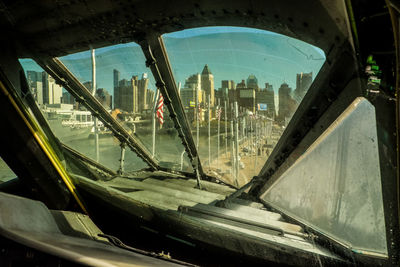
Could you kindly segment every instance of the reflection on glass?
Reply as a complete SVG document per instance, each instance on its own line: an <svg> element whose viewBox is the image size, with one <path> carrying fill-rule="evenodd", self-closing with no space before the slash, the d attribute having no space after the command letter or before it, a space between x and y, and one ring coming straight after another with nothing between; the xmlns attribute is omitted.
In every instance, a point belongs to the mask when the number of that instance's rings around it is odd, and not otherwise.
<svg viewBox="0 0 400 267"><path fill-rule="evenodd" d="M347 109L283 175L262 194L261 199L295 217L307 224L311 225L330 236L354 249L387 254L387 245L383 206L382 192L375 111L374 106L364 98L358 98Z"/></svg>
<svg viewBox="0 0 400 267"><path fill-rule="evenodd" d="M1 157L0 160L0 184L4 182L6 182L17 177L17 176L8 166Z"/></svg>
<svg viewBox="0 0 400 267"><path fill-rule="evenodd" d="M212 176L216 176L232 184L242 185L258 174L307 91L309 87L325 61L325 56L322 50L298 40L285 36L262 30L233 27L206 27L165 34L163 38L168 54L175 79L178 83L179 92L205 171Z"/></svg>
<svg viewBox="0 0 400 267"><path fill-rule="evenodd" d="M61 142L91 159L96 160L96 156L94 132L94 118L91 113L83 105L78 103L73 96L60 86L55 83L54 79L41 69L33 60L23 58L20 62L26 72L27 81L34 98L44 117L47 121L52 131ZM112 170L117 171L120 166L120 143L112 134L111 130L106 128L100 121L97 121L99 141L99 157L98 162ZM148 167L134 152L127 150L125 157L125 171L135 171ZM97 98L101 101L102 97L101 90L98 90Z"/></svg>
<svg viewBox="0 0 400 267"><path fill-rule="evenodd" d="M145 65L145 58L140 47L134 43L130 43L102 48L95 51L96 70L97 74L96 85L96 97L116 120L146 148L148 153L153 156L159 165L166 168L188 172L193 172L190 162L172 121L169 116L167 108L163 104L162 98L155 85L155 81L150 71ZM66 56L59 58L73 74L91 91L91 71L92 67L90 50ZM128 165L129 159L125 159Z"/></svg>

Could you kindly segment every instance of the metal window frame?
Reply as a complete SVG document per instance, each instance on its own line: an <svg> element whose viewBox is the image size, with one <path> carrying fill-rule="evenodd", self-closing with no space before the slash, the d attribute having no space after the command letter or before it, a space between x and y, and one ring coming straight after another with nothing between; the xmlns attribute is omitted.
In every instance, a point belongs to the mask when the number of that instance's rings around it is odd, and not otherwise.
<svg viewBox="0 0 400 267"><path fill-rule="evenodd" d="M34 58L37 63L61 85L74 96L77 101L81 103L108 128L109 128L120 142L127 145L134 152L153 170L159 170L160 168L157 163L143 145L133 136L126 131L119 122L110 115L96 98L89 91L69 70L58 58L52 58L46 59Z"/></svg>
<svg viewBox="0 0 400 267"><path fill-rule="evenodd" d="M151 70L156 81L157 86L160 90L164 98L164 101L169 110L170 116L181 139L194 170L198 180L198 184L200 183L200 179L212 180L212 178L206 175L202 167L201 163L190 128L178 91L174 77L172 73L171 66L165 46L161 35L155 34L147 36L146 40L139 42L140 45L146 58L146 64Z"/></svg>

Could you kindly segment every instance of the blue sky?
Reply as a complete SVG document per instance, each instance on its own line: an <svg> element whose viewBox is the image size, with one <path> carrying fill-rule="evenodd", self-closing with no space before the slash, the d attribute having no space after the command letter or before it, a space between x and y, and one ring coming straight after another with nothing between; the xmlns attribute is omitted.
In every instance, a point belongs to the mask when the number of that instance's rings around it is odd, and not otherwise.
<svg viewBox="0 0 400 267"><path fill-rule="evenodd" d="M237 83L253 74L257 77L260 87L264 87L264 83L268 82L273 85L275 92L277 92L281 83L286 82L294 91L296 74L302 72L313 72L313 79L318 72L325 60L323 51L302 41L279 34L259 29L235 27L206 27L186 30L163 35L164 40L175 79L177 83L181 82L183 87L186 78L193 74L201 72L206 63L214 75L215 89L221 87L221 80L233 80ZM113 95L113 68L118 69L121 73L121 79L128 79L133 75L139 76L147 72L150 79L150 88L155 89L155 81L150 71L145 65L145 58L141 49L136 43L129 43L96 49L97 79L97 88L105 88ZM67 67L83 82L91 80L91 66L90 51L85 51L60 58ZM42 71L40 67L31 60L24 59L20 61L26 70Z"/></svg>
<svg viewBox="0 0 400 267"><path fill-rule="evenodd" d="M258 78L259 86L263 87L266 82L272 84L276 92L284 81L295 90L296 73L313 72L314 79L325 60L324 52L318 48L296 39L272 32L256 29L233 27L206 27L208 28L191 29L163 35L165 44L176 81L184 84L185 78L191 74L200 73L206 63L214 76L216 90L221 86L221 80L233 80L237 83L253 74Z"/></svg>

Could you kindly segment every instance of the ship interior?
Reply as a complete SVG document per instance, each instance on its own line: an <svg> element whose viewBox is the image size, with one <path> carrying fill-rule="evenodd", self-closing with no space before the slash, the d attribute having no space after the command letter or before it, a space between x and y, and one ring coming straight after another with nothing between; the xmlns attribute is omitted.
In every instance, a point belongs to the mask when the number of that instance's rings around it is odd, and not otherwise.
<svg viewBox="0 0 400 267"><path fill-rule="evenodd" d="M0 0L0 102L0 108L4 121L1 131L1 167L9 170L9 179L0 180L0 266L174 266L400 266L400 239L399 126L400 2L396 0L302 0L197 1L123 0L64 0L52 1ZM221 120L224 136L220 138L219 99L204 105L208 119L199 118L200 104L185 103L184 93L193 87L181 84L194 67L198 73L190 78L215 76L215 89L219 72L227 79L246 69L245 77L252 73L260 79L266 73L287 72L275 80L288 83L299 67L308 65L314 76L307 91L300 97L290 117L261 116L239 109L257 128L246 126L234 105L227 124L226 105ZM148 99L163 99L164 125L158 130L163 141L155 148L150 126L158 122L143 98L133 100L142 111L141 117L109 111L94 94L100 86L107 87L117 101L117 88L125 88L144 81L149 81ZM78 110L61 114L51 109L49 98L57 91L70 96ZM249 134L261 138L267 136L275 141L259 148L243 147ZM201 139L210 129L218 120L218 137ZM211 162L210 142L215 142L219 142L216 162ZM232 157L221 171L221 153L232 150ZM120 74L135 72L143 78L118 79ZM128 96L118 96L120 107L129 102ZM39 86L44 93L45 80L48 92L38 101ZM74 133L85 135L85 139L77 140ZM213 104L216 112L214 121L210 111ZM90 134L86 124L94 125ZM237 162L239 153L244 164ZM34 81L35 72L42 75ZM78 124L71 114L80 118Z"/></svg>

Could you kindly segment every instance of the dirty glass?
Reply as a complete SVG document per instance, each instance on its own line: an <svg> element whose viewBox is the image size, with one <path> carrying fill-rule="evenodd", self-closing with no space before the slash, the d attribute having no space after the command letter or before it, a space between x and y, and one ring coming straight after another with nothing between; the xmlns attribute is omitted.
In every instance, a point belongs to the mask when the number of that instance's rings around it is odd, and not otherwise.
<svg viewBox="0 0 400 267"><path fill-rule="evenodd" d="M9 167L0 156L0 184L4 182L6 182L13 179L17 177L17 176Z"/></svg>
<svg viewBox="0 0 400 267"><path fill-rule="evenodd" d="M248 182L253 176L258 174L320 69L325 61L325 56L322 50L299 40L264 30L234 27L205 27L185 30L162 35L181 98L204 169L209 174L232 184L242 185ZM237 102L237 115L235 115L235 102Z"/></svg>
<svg viewBox="0 0 400 267"><path fill-rule="evenodd" d="M54 82L56 81L31 59L21 59L20 62L25 71L28 84L35 101L53 133L62 143L84 155L98 162L111 170L117 171L120 166L120 142L112 135L111 131L98 120L99 150L99 157L97 157L94 134L94 118L91 113L82 104L78 103L72 95L59 85ZM136 154L128 149L126 149L125 160L125 172L140 170L149 167Z"/></svg>
<svg viewBox="0 0 400 267"><path fill-rule="evenodd" d="M333 238L351 247L355 252L364 251L387 254L386 236L381 185L381 181L375 111L374 106L364 98L357 98L347 109L315 142L277 181L264 192L261 198L268 203L280 209Z"/></svg>
<svg viewBox="0 0 400 267"><path fill-rule="evenodd" d="M190 162L167 109L155 85L155 81L150 70L145 64L146 60L139 45L132 43L101 48L95 50L96 72L96 96L115 119L119 121L123 127L141 143L154 158L159 165L170 169L188 172L193 172ZM63 63L78 79L84 85L91 90L92 69L91 50L69 55L59 58Z"/></svg>

